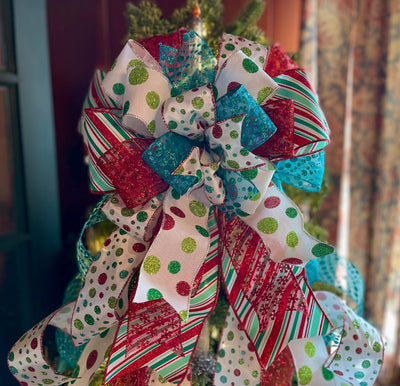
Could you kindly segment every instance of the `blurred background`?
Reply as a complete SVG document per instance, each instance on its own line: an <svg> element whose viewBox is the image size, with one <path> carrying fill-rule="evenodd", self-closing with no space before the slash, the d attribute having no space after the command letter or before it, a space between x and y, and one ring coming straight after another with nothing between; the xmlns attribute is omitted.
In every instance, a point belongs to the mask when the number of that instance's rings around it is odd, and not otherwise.
<svg viewBox="0 0 400 386"><path fill-rule="evenodd" d="M76 130L83 100L95 68L108 69L120 51L127 35L126 0L1 0L0 11L0 351L0 379L4 385L14 384L6 365L6 354L13 343L24 332L60 305L65 287L76 271L74 246L89 209L99 198L89 192L87 173L83 160L82 140ZM279 42L283 49L293 54L307 71L318 94L332 132L332 141L326 152L326 167L329 172L328 195L312 218L328 232L328 241L337 246L338 253L352 261L360 271L365 281L365 317L379 328L387 340L385 367L378 381L383 385L400 385L399 371L400 355L400 157L400 0L268 0L258 23L269 43ZM224 24L232 23L246 4L246 0L224 0ZM166 16L186 4L185 0L155 1Z"/></svg>

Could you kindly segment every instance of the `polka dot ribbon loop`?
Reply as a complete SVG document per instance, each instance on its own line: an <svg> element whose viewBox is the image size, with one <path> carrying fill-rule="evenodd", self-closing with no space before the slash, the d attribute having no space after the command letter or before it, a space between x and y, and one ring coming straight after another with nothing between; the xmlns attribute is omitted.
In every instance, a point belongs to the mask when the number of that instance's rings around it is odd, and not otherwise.
<svg viewBox="0 0 400 386"><path fill-rule="evenodd" d="M170 304L185 322L188 316L189 303L191 291L193 287L195 277L207 254L209 247L209 233L207 227L209 203L202 190L197 190L188 195L181 196L171 188L167 193L163 206L163 221L159 232L153 242L144 260L141 268L137 291L133 301L139 303L162 298Z"/></svg>
<svg viewBox="0 0 400 386"><path fill-rule="evenodd" d="M126 45L103 81L102 86L107 94L112 100L116 101L122 110L122 122L124 126L132 130L142 136L152 136L151 131L151 126L157 111L160 107L163 101L170 97L170 91L171 87L168 79L164 74L158 62L137 42L130 40Z"/></svg>
<svg viewBox="0 0 400 386"><path fill-rule="evenodd" d="M271 183L261 199L262 204L256 212L250 215L239 215L245 223L257 232L263 241L270 248L270 256L273 261L291 264L296 264L304 265L311 259L324 256L333 252L334 248L315 239L305 231L303 218L299 209L293 202L272 183Z"/></svg>
<svg viewBox="0 0 400 386"><path fill-rule="evenodd" d="M215 123L216 115L215 107L211 89L207 86L202 86L191 90L175 97L170 98L163 104L162 111L164 121L169 130L177 134L185 136L198 141L203 141L204 136L203 129Z"/></svg>
<svg viewBox="0 0 400 386"><path fill-rule="evenodd" d="M224 95L226 91L238 85L243 84L252 97L256 100L258 104L262 104L272 97L277 90L279 86L267 73L263 71L263 66L267 57L268 51L264 46L240 37L224 33L221 40L215 83L214 84L219 96Z"/></svg>

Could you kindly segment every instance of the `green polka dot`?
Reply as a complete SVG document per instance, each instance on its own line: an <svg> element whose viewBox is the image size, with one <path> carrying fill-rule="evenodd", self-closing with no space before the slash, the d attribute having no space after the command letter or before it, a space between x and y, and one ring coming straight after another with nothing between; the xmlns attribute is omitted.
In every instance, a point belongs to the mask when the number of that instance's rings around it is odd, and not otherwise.
<svg viewBox="0 0 400 386"><path fill-rule="evenodd" d="M340 361L341 359L342 358L340 354L336 354L334 360Z"/></svg>
<svg viewBox="0 0 400 386"><path fill-rule="evenodd" d="M156 126L155 120L153 120L148 124L147 129L148 129L150 133L154 134Z"/></svg>
<svg viewBox="0 0 400 386"><path fill-rule="evenodd" d="M149 76L148 71L143 67L136 67L131 70L131 71L129 75L129 83L132 85L138 85L143 83L146 82Z"/></svg>
<svg viewBox="0 0 400 386"><path fill-rule="evenodd" d="M257 223L257 229L263 233L266 234L272 234L276 232L278 228L278 223L275 219L271 217L268 217L261 220Z"/></svg>
<svg viewBox="0 0 400 386"><path fill-rule="evenodd" d="M138 59L134 59L132 60L128 63L128 67L135 66L140 66L144 67L145 66L144 62Z"/></svg>
<svg viewBox="0 0 400 386"><path fill-rule="evenodd" d="M251 199L251 201L256 201L260 199L261 197L261 196L260 192L256 193Z"/></svg>
<svg viewBox="0 0 400 386"><path fill-rule="evenodd" d="M334 248L326 244L322 243L317 243L312 249L312 254L316 257L321 257L329 254L334 252Z"/></svg>
<svg viewBox="0 0 400 386"><path fill-rule="evenodd" d="M174 189L172 189L171 194L172 197L176 200L180 199L181 195Z"/></svg>
<svg viewBox="0 0 400 386"><path fill-rule="evenodd" d="M286 209L285 214L290 218L294 218L296 217L298 213L296 209L292 207L290 207Z"/></svg>
<svg viewBox="0 0 400 386"><path fill-rule="evenodd" d="M113 86L113 92L117 95L122 95L125 91L125 86L121 83L115 83Z"/></svg>
<svg viewBox="0 0 400 386"><path fill-rule="evenodd" d="M310 383L312 379L312 373L311 369L307 366L303 366L299 369L298 374L298 380L300 385L306 385Z"/></svg>
<svg viewBox="0 0 400 386"><path fill-rule="evenodd" d="M179 103L182 103L184 100L184 96L183 95L179 95L176 97L176 101Z"/></svg>
<svg viewBox="0 0 400 386"><path fill-rule="evenodd" d="M177 261L171 261L168 265L168 270L171 274L175 274L179 272L181 268L181 264Z"/></svg>
<svg viewBox="0 0 400 386"><path fill-rule="evenodd" d="M360 328L360 324L357 320L353 320L352 323L355 328L358 329Z"/></svg>
<svg viewBox="0 0 400 386"><path fill-rule="evenodd" d="M118 248L115 253L117 257L121 256L123 253L123 249L122 248Z"/></svg>
<svg viewBox="0 0 400 386"><path fill-rule="evenodd" d="M52 384L55 382L53 380L49 379L43 379L43 383L46 384Z"/></svg>
<svg viewBox="0 0 400 386"><path fill-rule="evenodd" d="M179 314L182 320L185 321L187 320L187 310L183 310L179 312Z"/></svg>
<svg viewBox="0 0 400 386"><path fill-rule="evenodd" d="M115 67L117 63L117 59L116 58L110 68L110 71L112 71Z"/></svg>
<svg viewBox="0 0 400 386"><path fill-rule="evenodd" d="M235 46L233 44L229 43L225 45L225 49L229 51L233 51L235 48Z"/></svg>
<svg viewBox="0 0 400 386"><path fill-rule="evenodd" d="M290 247L296 247L298 244L298 238L297 234L293 231L292 231L288 233L286 239L286 244ZM313 343L308 342L306 345L309 343L311 344Z"/></svg>
<svg viewBox="0 0 400 386"><path fill-rule="evenodd" d="M197 246L196 242L193 238L189 237L188 237L184 239L183 240L181 244L181 249L186 253L192 253L196 250Z"/></svg>
<svg viewBox="0 0 400 386"><path fill-rule="evenodd" d="M251 169L240 171L240 174L244 177L249 180L253 180L258 174L258 170L257 168L253 168Z"/></svg>
<svg viewBox="0 0 400 386"><path fill-rule="evenodd" d="M259 371L255 370L252 372L252 376L255 378L258 378L259 373L257 372Z"/></svg>
<svg viewBox="0 0 400 386"><path fill-rule="evenodd" d="M329 370L324 367L322 367L322 373L325 380L329 381L333 379L334 378L334 374L333 372Z"/></svg>
<svg viewBox="0 0 400 386"><path fill-rule="evenodd" d="M230 133L230 137L234 139L238 138L239 136L239 134L236 130L232 130Z"/></svg>
<svg viewBox="0 0 400 386"><path fill-rule="evenodd" d="M239 364L242 365L244 364L244 359L242 358L241 357L238 361Z"/></svg>
<svg viewBox="0 0 400 386"><path fill-rule="evenodd" d="M229 167L233 169L239 169L240 167L240 165L238 164L239 163L233 160L228 160L227 162Z"/></svg>
<svg viewBox="0 0 400 386"><path fill-rule="evenodd" d="M374 342L373 345L373 350L376 352L380 352L382 347L380 343L378 342Z"/></svg>
<svg viewBox="0 0 400 386"><path fill-rule="evenodd" d="M232 121L236 123L237 123L243 120L244 118L243 114L242 116L237 116L232 118Z"/></svg>
<svg viewBox="0 0 400 386"><path fill-rule="evenodd" d="M117 301L118 300L114 297L110 297L108 300L108 304L111 309L114 309L116 305Z"/></svg>
<svg viewBox="0 0 400 386"><path fill-rule="evenodd" d="M153 91L151 91L146 94L146 101L148 105L151 109L157 109L159 105L160 101L160 98L157 92Z"/></svg>
<svg viewBox="0 0 400 386"><path fill-rule="evenodd" d="M82 321L79 319L75 319L74 322L75 329L76 327L79 330L83 330L84 326Z"/></svg>
<svg viewBox="0 0 400 386"><path fill-rule="evenodd" d="M147 299L150 300L154 300L163 298L163 297L162 293L159 290L152 288L148 291L147 295Z"/></svg>
<svg viewBox="0 0 400 386"><path fill-rule="evenodd" d="M130 102L128 101L127 100L124 104L123 109L123 115L125 115L128 111L130 106Z"/></svg>
<svg viewBox="0 0 400 386"><path fill-rule="evenodd" d="M124 270L119 273L119 277L122 279L126 278L128 275L128 271L126 270Z"/></svg>
<svg viewBox="0 0 400 386"><path fill-rule="evenodd" d="M240 148L240 153L242 156L246 156L250 153L249 152L246 148L242 148L241 150Z"/></svg>
<svg viewBox="0 0 400 386"><path fill-rule="evenodd" d="M192 214L193 214L198 217L203 217L206 215L207 211L205 205L201 202L196 200L192 200L189 204L189 208Z"/></svg>
<svg viewBox="0 0 400 386"><path fill-rule="evenodd" d="M203 108L204 104L204 102L203 98L199 97L195 97L192 101L192 105L195 109L199 109Z"/></svg>
<svg viewBox="0 0 400 386"><path fill-rule="evenodd" d="M272 93L274 89L271 87L264 87L258 92L257 97L257 102L260 104Z"/></svg>
<svg viewBox="0 0 400 386"><path fill-rule="evenodd" d="M171 120L171 121L168 122L168 127L172 130L176 129L178 125L176 121Z"/></svg>
<svg viewBox="0 0 400 386"><path fill-rule="evenodd" d="M198 225L195 226L196 229L200 234L201 235L205 237L209 237L209 232L204 228Z"/></svg>
<svg viewBox="0 0 400 386"><path fill-rule="evenodd" d="M96 290L95 288L91 288L89 291L89 295L92 299L96 294Z"/></svg>
<svg viewBox="0 0 400 386"><path fill-rule="evenodd" d="M227 335L227 339L230 341L232 341L234 339L234 335L233 331L229 331Z"/></svg>
<svg viewBox="0 0 400 386"><path fill-rule="evenodd" d="M100 314L101 312L101 310L99 306L95 306L94 308L94 312L97 314Z"/></svg>
<svg viewBox="0 0 400 386"><path fill-rule="evenodd" d="M244 47L240 50L246 55L250 57L252 55L252 51L247 47Z"/></svg>
<svg viewBox="0 0 400 386"><path fill-rule="evenodd" d="M8 358L11 363L14 359L14 353L12 352L11 351Z"/></svg>
<svg viewBox="0 0 400 386"><path fill-rule="evenodd" d="M248 72L251 73L255 73L257 72L259 68L258 68L257 64L250 59L249 58L245 58L242 63L243 68Z"/></svg>
<svg viewBox="0 0 400 386"><path fill-rule="evenodd" d="M134 214L134 210L130 208L126 208L126 207L121 209L121 215L125 217L129 217L133 215Z"/></svg>
<svg viewBox="0 0 400 386"><path fill-rule="evenodd" d="M362 367L366 369L367 368L369 368L371 364L369 360L364 360L362 363Z"/></svg>
<svg viewBox="0 0 400 386"><path fill-rule="evenodd" d="M84 317L85 322L89 325L93 325L94 323L94 319L90 314L86 314Z"/></svg>
<svg viewBox="0 0 400 386"><path fill-rule="evenodd" d="M155 274L160 270L161 266L160 260L155 256L151 255L152 256L147 256L143 264L143 267L144 271L151 275Z"/></svg>
<svg viewBox="0 0 400 386"><path fill-rule="evenodd" d="M224 349L220 349L218 353L218 355L220 358L224 358L225 356L225 350Z"/></svg>
<svg viewBox="0 0 400 386"><path fill-rule="evenodd" d="M184 171L184 168L181 164L174 172L175 175L182 175Z"/></svg>
<svg viewBox="0 0 400 386"><path fill-rule="evenodd" d="M316 352L316 349L313 343L311 342L307 342L304 347L304 350L307 355L307 356L311 358L315 356Z"/></svg>
<svg viewBox="0 0 400 386"><path fill-rule="evenodd" d="M137 214L137 221L141 222L145 222L147 220L148 216L148 214L146 212L142 211Z"/></svg>

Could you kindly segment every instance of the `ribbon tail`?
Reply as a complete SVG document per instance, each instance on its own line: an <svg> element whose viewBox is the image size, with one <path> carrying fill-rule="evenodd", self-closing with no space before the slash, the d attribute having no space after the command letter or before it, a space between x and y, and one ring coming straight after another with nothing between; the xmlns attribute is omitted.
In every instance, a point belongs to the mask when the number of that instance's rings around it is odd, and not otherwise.
<svg viewBox="0 0 400 386"><path fill-rule="evenodd" d="M128 315L121 321L113 347L111 351L104 382L108 383L130 372L145 366L151 367L163 380L175 383L187 382L185 379L191 359L206 318L215 308L219 286L218 266L219 250L219 234L214 212L210 213L207 224L210 237L210 247L206 259L195 280L195 292L190 298L189 319L181 325L180 338L183 350L182 354L174 352L168 345L156 344L149 345L144 352L140 350L128 350Z"/></svg>

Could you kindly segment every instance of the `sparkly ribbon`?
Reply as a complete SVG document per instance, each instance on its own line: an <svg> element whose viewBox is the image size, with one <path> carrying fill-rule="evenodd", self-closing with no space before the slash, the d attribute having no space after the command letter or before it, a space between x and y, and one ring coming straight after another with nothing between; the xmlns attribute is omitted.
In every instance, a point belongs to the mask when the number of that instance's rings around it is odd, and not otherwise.
<svg viewBox="0 0 400 386"><path fill-rule="evenodd" d="M188 367L205 319L215 307L220 272L233 312L257 359L261 384L269 378L264 368L272 367L288 344L328 333L330 326L327 316L316 300L306 280L303 266L311 259L331 253L333 249L305 233L299 209L275 186L283 181L310 191L318 188L323 168L323 149L329 140L329 129L305 75L276 45L270 49L242 38L224 34L216 61L207 45L193 32L179 31L170 38L162 37L140 43L129 41L106 76L98 70L91 85L79 127L87 150L91 189L96 192L116 192L97 207L89 223L102 220L99 209L118 227L107 240L97 257L91 256L80 241L78 248L80 269L85 276L85 283L76 299L47 318L19 341L10 353L9 363L14 374L22 383L41 372L40 381L58 384L69 380L76 385L87 385L111 348L105 378L106 383L115 383L137 371L136 377L150 379L150 368L159 373L163 380L175 383L187 382ZM74 344L86 344L73 379L61 376L51 369L41 354L41 333L49 323L71 335ZM26 352L26 361L16 357L20 349ZM133 275L139 271L139 280L132 290ZM167 43L155 51L158 40Z"/></svg>

